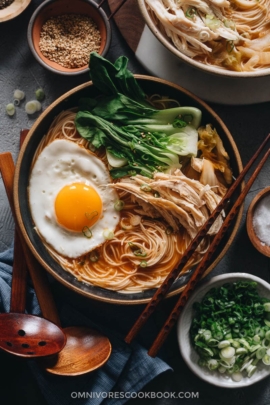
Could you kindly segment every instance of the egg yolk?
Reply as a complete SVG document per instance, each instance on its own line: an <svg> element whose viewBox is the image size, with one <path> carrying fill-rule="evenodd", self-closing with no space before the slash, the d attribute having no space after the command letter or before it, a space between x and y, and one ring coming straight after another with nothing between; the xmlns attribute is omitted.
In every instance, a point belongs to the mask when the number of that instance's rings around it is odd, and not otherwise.
<svg viewBox="0 0 270 405"><path fill-rule="evenodd" d="M100 196L96 190L92 187L83 183L73 183L62 188L57 195L55 201L55 213L59 224L65 228L75 232L87 232L87 229L94 225L99 219L102 212L102 201Z"/></svg>

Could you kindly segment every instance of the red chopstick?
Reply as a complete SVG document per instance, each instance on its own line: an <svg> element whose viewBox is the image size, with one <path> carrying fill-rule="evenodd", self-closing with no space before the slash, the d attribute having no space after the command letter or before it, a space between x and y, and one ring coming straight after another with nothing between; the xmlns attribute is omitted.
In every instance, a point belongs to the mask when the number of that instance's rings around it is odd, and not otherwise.
<svg viewBox="0 0 270 405"><path fill-rule="evenodd" d="M270 133L268 135L234 182L216 208L191 242L177 265L168 275L161 285L157 290L150 301L132 327L125 338L126 343L130 343L135 337L162 300L166 295L169 289L178 276L183 267L185 266L199 244L205 236L217 217L225 207L233 194L242 181L243 181L246 174L253 164L269 140L270 138Z"/></svg>
<svg viewBox="0 0 270 405"><path fill-rule="evenodd" d="M245 186L225 219L222 226L211 243L209 248L200 263L195 270L186 286L158 335L154 341L148 352L151 357L155 357L178 318L181 312L195 287L200 280L210 263L213 254L238 212L246 196L252 185L270 154L270 149L268 149L264 156Z"/></svg>

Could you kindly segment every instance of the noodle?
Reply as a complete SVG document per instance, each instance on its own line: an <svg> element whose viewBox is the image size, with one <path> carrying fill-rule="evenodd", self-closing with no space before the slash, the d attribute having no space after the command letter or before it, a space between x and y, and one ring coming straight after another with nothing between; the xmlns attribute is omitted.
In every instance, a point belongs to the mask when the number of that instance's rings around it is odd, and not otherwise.
<svg viewBox="0 0 270 405"><path fill-rule="evenodd" d="M180 233L167 232L168 225L160 219L146 219L134 211L135 206L128 193L119 191L119 196L125 203L124 208L121 212L121 218L113 239L108 240L94 251L95 257L99 257L97 261L93 261L92 252L75 259L71 259L58 254L47 242L43 241L50 254L64 270L71 273L80 281L101 287L126 293L139 292L149 288L155 288L159 286L171 270L175 267L191 240L190 236L184 230ZM69 110L61 113L56 117L50 127L48 132L42 139L33 158L32 168L37 158L44 148L56 139L66 139L77 143L85 148L89 148L89 143L77 133L74 121L77 110ZM183 272L199 261L209 245L207 237L205 241L199 248L197 252L187 264ZM106 163L106 156L104 151L100 150L95 154ZM135 252L144 252L141 256ZM151 103L156 103L154 96ZM39 230L35 228L41 238ZM163 102L173 101L168 99Z"/></svg>
<svg viewBox="0 0 270 405"><path fill-rule="evenodd" d="M212 0L208 1L202 0L145 0L150 16L159 29L173 44L177 49L187 56L208 65L214 65L222 69L227 69L237 71L251 71L270 67L270 56L263 57L262 53L269 49L270 37L270 25L269 14L270 0L263 0L259 1L253 0Z"/></svg>

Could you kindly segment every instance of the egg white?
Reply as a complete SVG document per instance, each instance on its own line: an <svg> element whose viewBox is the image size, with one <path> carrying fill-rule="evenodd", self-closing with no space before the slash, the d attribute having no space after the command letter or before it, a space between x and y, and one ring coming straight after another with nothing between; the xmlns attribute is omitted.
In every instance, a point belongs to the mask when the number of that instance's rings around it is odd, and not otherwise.
<svg viewBox="0 0 270 405"><path fill-rule="evenodd" d="M71 141L61 139L57 139L44 148L38 157L32 169L29 181L29 203L33 220L36 228L38 232L47 243L52 246L55 251L66 257L75 258L85 254L105 242L103 231L108 229L114 231L119 221L119 214L114 208L114 204L118 197L117 193L112 189L106 186L111 180L108 170L102 161L84 148ZM58 224L54 208L55 199L58 193L64 186L80 182L91 186L96 189L102 199L103 211L100 219L91 227L92 237L88 238L82 233L69 231Z"/></svg>

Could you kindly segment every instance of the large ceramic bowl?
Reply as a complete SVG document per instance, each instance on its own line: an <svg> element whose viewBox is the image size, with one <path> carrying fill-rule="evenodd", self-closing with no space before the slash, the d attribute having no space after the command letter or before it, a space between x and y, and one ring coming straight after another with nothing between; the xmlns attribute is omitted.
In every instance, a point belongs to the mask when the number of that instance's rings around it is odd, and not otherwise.
<svg viewBox="0 0 270 405"><path fill-rule="evenodd" d="M202 71L207 73L211 73L222 77L243 79L270 76L270 67L248 71L234 71L209 64L208 65L192 58L188 56L182 52L176 47L168 36L159 28L156 20L152 13L150 12L145 0L137 0L139 8L141 12L143 18L146 24L157 39L173 54L181 61L189 65ZM162 14L162 7L158 7L160 13ZM188 8L195 10L196 6ZM166 27L170 28L170 23L168 23ZM187 18L188 23L191 19ZM193 27L190 27L191 32ZM192 2L189 3L193 6ZM266 7L265 11L268 9ZM186 15L188 12L186 10ZM179 26L181 23L179 21ZM187 32L188 35L188 29Z"/></svg>
<svg viewBox="0 0 270 405"><path fill-rule="evenodd" d="M42 138L47 131L54 118L62 111L78 105L78 100L87 95L94 97L98 95L98 90L89 82L71 90L52 103L38 118L28 134L19 155L16 167L14 186L14 200L18 222L28 245L33 253L48 272L67 287L85 296L108 302L122 304L136 304L148 302L154 293L153 288L140 293L125 294L93 286L76 280L74 276L62 269L48 253L41 240L34 229L28 202L28 194L27 190L31 163L34 154ZM188 105L200 108L202 112L202 124L212 123L220 135L231 160L231 164L234 175L237 176L242 169L241 159L233 138L228 129L219 117L209 106L187 91L180 87L167 81L151 77L137 75L139 82L146 94L160 94L176 99L183 105ZM235 220L230 231L224 239L206 273L207 274L213 269L224 255L234 238L240 223L242 210ZM173 295L182 290L188 279L190 273L174 283L168 295Z"/></svg>
<svg viewBox="0 0 270 405"><path fill-rule="evenodd" d="M222 374L217 371L211 371L204 367L201 367L198 363L199 357L191 343L189 335L190 326L194 315L193 308L193 304L196 302L200 302L208 291L213 288L217 288L227 283L231 284L238 281L257 282L257 290L260 296L270 299L270 284L258 277L244 273L232 273L214 277L206 283L204 283L198 288L194 292L188 301L178 320L177 331L179 347L184 360L190 369L201 379L213 385L225 388L237 388L249 386L257 382L270 375L270 366L267 366L260 362L255 373L249 378L243 371L243 379L238 382L233 381L228 374Z"/></svg>

